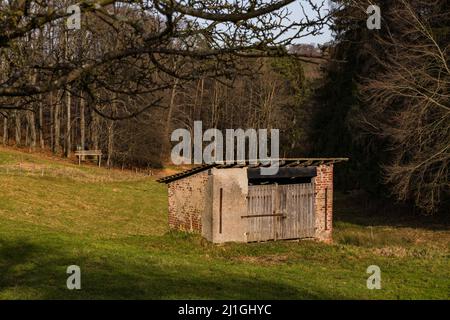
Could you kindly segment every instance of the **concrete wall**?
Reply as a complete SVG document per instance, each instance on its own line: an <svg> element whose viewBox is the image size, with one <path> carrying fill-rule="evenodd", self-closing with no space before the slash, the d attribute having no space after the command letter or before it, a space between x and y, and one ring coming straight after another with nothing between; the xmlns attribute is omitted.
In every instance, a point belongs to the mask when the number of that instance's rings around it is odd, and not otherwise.
<svg viewBox="0 0 450 320"><path fill-rule="evenodd" d="M206 186L208 182L208 171L204 171L188 177L170 182L168 185L168 204L169 226L172 229L201 233L202 228L202 215L205 210L206 198Z"/></svg>
<svg viewBox="0 0 450 320"><path fill-rule="evenodd" d="M246 242L245 232L247 231L246 219L242 219L241 216L247 215L247 204L248 184L246 168L230 168L228 169L212 169L211 174L211 180L212 208L211 212L212 218L211 235L208 239L206 232L204 235L207 239L215 243L232 242ZM220 195L222 189L222 219L220 219ZM222 223L222 232L220 232L220 223Z"/></svg>
<svg viewBox="0 0 450 320"><path fill-rule="evenodd" d="M316 228L316 238L322 241L329 242L332 240L332 236L333 204L333 164L329 165L322 165L317 167L317 175L314 179L316 196L315 197Z"/></svg>
<svg viewBox="0 0 450 320"><path fill-rule="evenodd" d="M201 230L199 230L203 237L209 241L213 241L213 183L213 170L216 169L211 169L208 174L208 178L205 187L205 201L206 201L203 212L201 222L202 220L202 226Z"/></svg>

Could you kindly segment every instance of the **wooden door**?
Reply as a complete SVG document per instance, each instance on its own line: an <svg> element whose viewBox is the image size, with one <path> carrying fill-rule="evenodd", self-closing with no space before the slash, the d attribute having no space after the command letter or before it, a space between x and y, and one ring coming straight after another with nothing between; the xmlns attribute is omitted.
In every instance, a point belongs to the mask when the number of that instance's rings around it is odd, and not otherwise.
<svg viewBox="0 0 450 320"><path fill-rule="evenodd" d="M241 217L247 220L247 242L285 239L296 239L300 238L313 237L315 232L314 197L314 187L313 183L306 183L304 184L280 185L273 184L265 185L249 186L248 201L248 215Z"/></svg>

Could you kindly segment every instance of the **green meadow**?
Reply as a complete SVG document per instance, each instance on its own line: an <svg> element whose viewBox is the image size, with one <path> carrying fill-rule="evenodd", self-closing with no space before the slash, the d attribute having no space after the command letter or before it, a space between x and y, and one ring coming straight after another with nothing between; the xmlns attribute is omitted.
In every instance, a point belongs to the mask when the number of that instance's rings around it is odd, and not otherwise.
<svg viewBox="0 0 450 320"><path fill-rule="evenodd" d="M33 155L15 150L0 148L0 299L450 299L450 232L446 224L431 218L415 218L411 215L400 219L366 212L364 206L347 195L336 193L335 202L334 243L326 244L310 241L300 241L213 245L196 235L169 231L167 224L167 187L156 182L157 176L148 176L126 171L97 168L93 165L81 166L44 155ZM81 269L81 290L68 290L66 286L67 275L66 270L69 265L78 265ZM366 288L367 268L370 264L380 266L382 289L370 290Z"/></svg>

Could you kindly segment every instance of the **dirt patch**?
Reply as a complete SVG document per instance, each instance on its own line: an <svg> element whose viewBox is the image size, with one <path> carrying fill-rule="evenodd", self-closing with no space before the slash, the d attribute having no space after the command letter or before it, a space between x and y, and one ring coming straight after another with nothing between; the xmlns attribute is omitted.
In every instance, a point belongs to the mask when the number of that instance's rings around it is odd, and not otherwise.
<svg viewBox="0 0 450 320"><path fill-rule="evenodd" d="M266 255L262 256L240 256L234 259L235 260L242 262L254 264L269 265L275 265L285 263L289 260L289 256L287 255Z"/></svg>
<svg viewBox="0 0 450 320"><path fill-rule="evenodd" d="M388 257L394 257L403 258L408 256L409 255L407 249L402 247L396 246L392 246L394 247L389 247L377 248L373 249L374 254L381 256Z"/></svg>

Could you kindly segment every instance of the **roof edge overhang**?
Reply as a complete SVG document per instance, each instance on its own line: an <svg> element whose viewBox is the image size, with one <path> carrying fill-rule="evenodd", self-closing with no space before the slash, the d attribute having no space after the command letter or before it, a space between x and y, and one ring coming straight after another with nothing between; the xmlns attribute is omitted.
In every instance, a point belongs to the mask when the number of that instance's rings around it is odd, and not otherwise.
<svg viewBox="0 0 450 320"><path fill-rule="evenodd" d="M168 176L158 179L157 182L162 183L169 183L173 181L193 175L212 168L222 169L233 168L253 168L268 167L275 162L278 162L279 167L316 167L322 165L330 165L336 163L348 161L350 158L283 158L281 159L255 160L248 160L236 161L232 163L224 162L217 162L210 164L203 164L187 170Z"/></svg>

